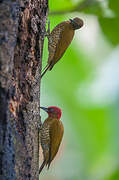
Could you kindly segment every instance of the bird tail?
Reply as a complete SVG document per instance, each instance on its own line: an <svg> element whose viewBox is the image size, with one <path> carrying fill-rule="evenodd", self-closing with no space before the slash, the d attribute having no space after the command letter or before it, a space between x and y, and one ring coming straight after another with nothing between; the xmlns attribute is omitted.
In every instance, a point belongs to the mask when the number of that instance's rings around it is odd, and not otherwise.
<svg viewBox="0 0 119 180"><path fill-rule="evenodd" d="M46 64L46 66L43 70L42 74L41 75L41 79L50 67L49 63L47 66Z"/></svg>
<svg viewBox="0 0 119 180"><path fill-rule="evenodd" d="M39 174L40 174L43 169L45 165L46 161L44 160L41 166L40 165Z"/></svg>
<svg viewBox="0 0 119 180"><path fill-rule="evenodd" d="M49 168L51 163L52 162L48 163L47 168L48 170Z"/></svg>

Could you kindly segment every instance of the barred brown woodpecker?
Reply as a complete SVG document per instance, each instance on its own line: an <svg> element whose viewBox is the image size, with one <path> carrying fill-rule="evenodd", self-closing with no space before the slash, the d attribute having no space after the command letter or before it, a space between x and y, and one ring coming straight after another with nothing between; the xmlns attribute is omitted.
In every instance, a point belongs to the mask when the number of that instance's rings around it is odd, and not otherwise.
<svg viewBox="0 0 119 180"><path fill-rule="evenodd" d="M45 165L49 168L50 165L52 161L56 155L58 151L60 144L61 143L64 131L64 128L62 123L60 119L61 115L61 109L57 107L53 106L47 108L43 107L39 107L48 113L48 117L44 122L41 129L41 144L43 151L43 155L44 159L39 171L39 175L40 174Z"/></svg>
<svg viewBox="0 0 119 180"><path fill-rule="evenodd" d="M83 20L79 19L81 18L76 17L76 18L65 21L57 25L52 31L48 36L47 34L48 40L48 49L49 53L48 60L46 67L44 69L43 73L41 75L41 79L43 76L47 71L47 70L51 70L53 67L60 59L63 55L70 44L74 36L74 34L75 30L80 29L83 25Z"/></svg>

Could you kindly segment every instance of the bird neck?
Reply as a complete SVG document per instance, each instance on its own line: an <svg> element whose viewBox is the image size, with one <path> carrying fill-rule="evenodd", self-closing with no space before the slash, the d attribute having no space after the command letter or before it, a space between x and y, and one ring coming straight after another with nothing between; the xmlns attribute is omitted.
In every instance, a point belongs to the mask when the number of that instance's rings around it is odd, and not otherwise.
<svg viewBox="0 0 119 180"><path fill-rule="evenodd" d="M60 115L56 114L49 114L49 118L55 118L59 120L60 120Z"/></svg>

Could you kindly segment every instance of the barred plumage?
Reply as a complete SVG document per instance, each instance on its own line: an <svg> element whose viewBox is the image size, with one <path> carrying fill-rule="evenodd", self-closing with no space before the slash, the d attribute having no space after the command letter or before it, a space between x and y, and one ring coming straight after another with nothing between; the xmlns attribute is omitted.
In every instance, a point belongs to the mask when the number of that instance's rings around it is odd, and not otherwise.
<svg viewBox="0 0 119 180"><path fill-rule="evenodd" d="M47 119L44 122L42 126L41 133L41 144L43 151L44 160L40 168L39 173L40 173L45 165L49 167L51 163L51 162L54 158L58 151L63 135L64 130L62 122L60 120L61 114L61 110L59 108L55 107L51 107L47 108L41 107L43 110L47 111L48 115L49 115Z"/></svg>
<svg viewBox="0 0 119 180"><path fill-rule="evenodd" d="M47 70L51 70L53 67L59 60L63 55L70 44L74 36L74 34L75 30L81 28L83 25L83 21L79 18L77 17L72 20L71 18L69 21L65 21L57 25L48 36L48 47L49 55L47 64L45 68L44 67L44 71L41 76L42 78L44 74L45 74Z"/></svg>

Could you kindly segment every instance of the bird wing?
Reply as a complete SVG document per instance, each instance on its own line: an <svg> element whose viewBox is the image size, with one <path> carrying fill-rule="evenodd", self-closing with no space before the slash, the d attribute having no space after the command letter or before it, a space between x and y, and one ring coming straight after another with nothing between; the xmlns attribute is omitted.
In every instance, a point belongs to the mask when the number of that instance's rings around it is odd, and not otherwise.
<svg viewBox="0 0 119 180"><path fill-rule="evenodd" d="M57 45L55 54L54 58L56 59L56 62L60 59L68 47L72 40L74 35L74 31L71 29L69 29L68 24L61 33L59 41Z"/></svg>
<svg viewBox="0 0 119 180"><path fill-rule="evenodd" d="M52 59L53 62L53 66L51 66L50 71L56 62L57 64L57 62L63 55L70 44L73 38L74 34L74 29L73 31L70 27L69 29L69 24L63 24L62 31L60 32L58 40L56 44L54 55Z"/></svg>
<svg viewBox="0 0 119 180"><path fill-rule="evenodd" d="M73 38L74 34L74 32L70 26L69 23L69 21L65 21L61 23L56 26L52 31L48 39L48 52L49 50L48 64L50 64L50 66L49 70L51 70L55 63L60 59L71 42Z"/></svg>
<svg viewBox="0 0 119 180"><path fill-rule="evenodd" d="M54 65L53 59L57 46L58 43L61 35L62 33L63 30L64 32L65 23L63 22L59 24L52 30L52 32L50 34L49 38L48 36L48 49L49 53L48 60L48 64L49 64L53 63Z"/></svg>
<svg viewBox="0 0 119 180"><path fill-rule="evenodd" d="M49 130L50 138L50 143L49 154L48 169L49 167L51 162L54 158L57 153L62 139L64 132L64 128L62 122L58 119L54 119L52 122L52 123Z"/></svg>

